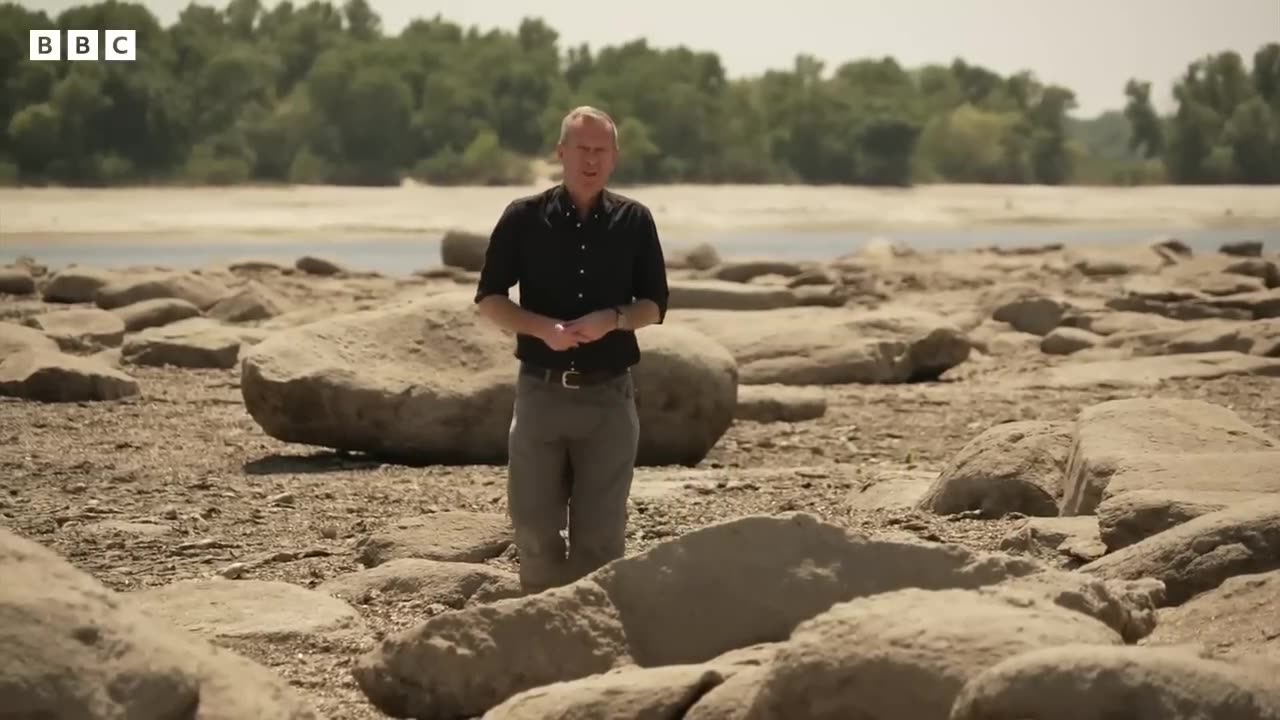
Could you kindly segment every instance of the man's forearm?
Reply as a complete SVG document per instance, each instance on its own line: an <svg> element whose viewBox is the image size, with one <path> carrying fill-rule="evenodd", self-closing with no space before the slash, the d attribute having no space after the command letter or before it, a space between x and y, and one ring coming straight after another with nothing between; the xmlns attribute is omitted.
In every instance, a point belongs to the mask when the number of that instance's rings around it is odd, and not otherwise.
<svg viewBox="0 0 1280 720"><path fill-rule="evenodd" d="M545 329L553 320L520 307L508 297L500 295L492 295L483 299L479 304L479 313L498 326L510 332L539 337L543 336Z"/></svg>
<svg viewBox="0 0 1280 720"><path fill-rule="evenodd" d="M647 299L640 299L628 305L620 306L627 319L627 326L632 329L638 329L658 322L660 313L657 304Z"/></svg>

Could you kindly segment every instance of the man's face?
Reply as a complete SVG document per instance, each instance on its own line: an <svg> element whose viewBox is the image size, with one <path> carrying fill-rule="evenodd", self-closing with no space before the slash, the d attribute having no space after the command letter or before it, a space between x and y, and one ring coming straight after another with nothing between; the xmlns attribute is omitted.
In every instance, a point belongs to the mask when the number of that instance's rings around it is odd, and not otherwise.
<svg viewBox="0 0 1280 720"><path fill-rule="evenodd" d="M612 132L609 125L592 117L581 117L574 120L568 129L564 142L558 146L558 155L562 165L564 182L569 188L582 193L594 193L605 187L616 166L617 153Z"/></svg>

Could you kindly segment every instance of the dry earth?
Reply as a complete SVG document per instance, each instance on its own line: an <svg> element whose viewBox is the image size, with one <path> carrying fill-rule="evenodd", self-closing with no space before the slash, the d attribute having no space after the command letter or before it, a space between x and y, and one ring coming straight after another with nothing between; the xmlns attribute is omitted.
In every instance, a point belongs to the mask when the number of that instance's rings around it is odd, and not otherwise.
<svg viewBox="0 0 1280 720"><path fill-rule="evenodd" d="M1109 249L1009 248L930 255L876 243L829 264L720 260L706 248L672 259L673 327L640 331L652 358L637 372L652 436L633 494L627 565L542 600L569 620L618 605L631 653L595 650L586 664L532 658L523 638L557 659L588 641L543 636L558 624L515 617L538 610L513 596L500 448L510 370L507 339L477 326L466 310L480 239L458 236L442 245L446 265L400 279L353 273L321 258L300 259L294 268L254 262L202 270L42 268L36 258L0 271L0 526L55 552L137 607L270 668L325 718L376 718L399 702L430 717L476 717L521 690L562 680L544 695L533 689L485 717L591 717L619 687L632 706L667 703L651 717L802 717L1028 718L1027 694L1073 699L1073 673L1108 673L1145 690L1143 715L1126 699L1091 697L1079 717L1163 717L1185 677L1212 678L1181 717L1276 718L1280 689L1250 685L1249 662L1280 661L1280 622L1256 612L1280 592L1280 465L1280 258L1252 253L1191 256L1173 242ZM1071 572L1072 581L1110 584L1053 596L1024 635L947 636L968 620L900 629L945 637L954 657L890 661L931 667L919 706L850 701L860 647L888 641L873 628L953 611L982 628L1017 626L1025 603L972 589L1028 574L1018 557ZM646 565L687 540L681 587L655 602L679 616L684 606L751 604L724 587L792 589L770 612L796 617L769 631L748 624L698 649L684 648L640 619ZM885 557L955 545L992 577L954 569L905 572L860 543L863 535L884 544ZM793 523L797 512L847 530L825 572L799 573L814 526ZM759 529L797 554L760 555L750 541L711 543L762 516L785 524ZM708 665L724 651L789 637L778 657ZM1196 654L1125 659L1151 639L1201 645L1214 664ZM0 619L40 610L12 586L0 592ZM1178 474L1186 453L1215 457L1215 473ZM31 558L0 534L0 566ZM1160 580L1144 605L1125 582ZM1213 703L1242 694L1257 699L1251 710ZM496 642L512 659L478 666ZM1062 611L1066 594L1102 604ZM668 677L635 669L639 665L679 665ZM1128 647L1072 655L1077 643ZM913 676L879 668L885 688ZM871 585L828 587L828 573ZM433 656L432 631L454 654ZM394 531L408 517L426 531ZM356 576L374 563L386 576ZM1029 676L1043 692L1015 686Z"/></svg>

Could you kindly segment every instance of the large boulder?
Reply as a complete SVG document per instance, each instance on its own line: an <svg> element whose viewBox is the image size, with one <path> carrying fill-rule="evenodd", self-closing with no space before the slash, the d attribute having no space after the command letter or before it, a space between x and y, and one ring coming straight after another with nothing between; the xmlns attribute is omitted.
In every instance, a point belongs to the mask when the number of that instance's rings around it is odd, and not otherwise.
<svg viewBox="0 0 1280 720"><path fill-rule="evenodd" d="M1161 479L1150 480L1153 471L1125 470L1130 464L1150 462L1152 458L1204 453L1242 453L1280 450L1280 442L1245 422L1231 409L1203 401L1161 398L1135 398L1103 402L1086 408L1076 418L1075 440L1066 474L1061 508L1063 515L1093 514L1104 500L1127 491L1169 488ZM1190 489L1215 490L1249 490L1249 486L1240 486L1232 474L1215 475L1198 480ZM1126 479L1112 491L1108 485L1118 473ZM1175 483L1187 490L1185 479Z"/></svg>
<svg viewBox="0 0 1280 720"><path fill-rule="evenodd" d="M338 576L316 586L317 591L350 601L363 603L378 597L385 597L396 601L408 598L427 604L436 603L455 609L523 595L516 574L481 563L442 561L409 557L390 560L375 567Z"/></svg>
<svg viewBox="0 0 1280 720"><path fill-rule="evenodd" d="M508 599L433 616L421 626L390 637L357 661L352 673L363 692L377 709L386 715L436 720L477 717L518 693L549 684L598 674L630 663L623 624L604 590L592 580L583 580L526 597Z"/></svg>
<svg viewBox="0 0 1280 720"><path fill-rule="evenodd" d="M878 593L839 603L798 626L786 640L752 644L703 661L651 666L624 664L580 679L555 682L516 694L484 715L495 720L547 718L579 719L624 717L647 718L683 717L689 720L750 720L802 718L865 718L869 720L945 717L952 698L965 681L993 663L1047 646L1090 642L1092 647L1114 647L1141 637L1155 624L1150 602L1137 596L1135 588L1110 587L1076 574L1046 572L1017 578L993 586L967 590L922 590L914 588Z"/></svg>
<svg viewBox="0 0 1280 720"><path fill-rule="evenodd" d="M1167 605L1179 605L1201 593L1217 588L1226 580L1234 576L1259 573L1280 569L1280 497L1272 497L1252 503L1239 505L1199 517L1111 553L1082 567L1081 571L1112 580L1136 580L1142 578L1155 578L1165 583Z"/></svg>
<svg viewBox="0 0 1280 720"><path fill-rule="evenodd" d="M990 356L1003 357L1033 354L1044 345L1045 338L1032 334L1014 330L1008 323L988 318L967 332L967 336L973 347L982 353Z"/></svg>
<svg viewBox="0 0 1280 720"><path fill-rule="evenodd" d="M1176 261L1157 246L1134 243L1129 245L1072 247L1064 252L1064 258L1073 269L1088 277L1109 277L1139 274L1155 273Z"/></svg>
<svg viewBox="0 0 1280 720"><path fill-rule="evenodd" d="M1242 257L1261 257L1264 243L1260 240L1238 240L1236 241L1227 241L1221 244L1219 252L1226 255Z"/></svg>
<svg viewBox="0 0 1280 720"><path fill-rule="evenodd" d="M231 323L236 323L265 320L286 313L292 306L291 301L271 288L254 280L250 280L245 286L233 294L223 298L209 308L207 313L209 317Z"/></svg>
<svg viewBox="0 0 1280 720"><path fill-rule="evenodd" d="M59 347L56 341L37 329L14 323L0 321L0 362L10 355L29 350L39 350L54 353L59 352Z"/></svg>
<svg viewBox="0 0 1280 720"><path fill-rule="evenodd" d="M1194 378L1209 379L1235 375L1249 375L1271 377L1280 377L1280 359L1258 356L1232 351L1216 351L1166 355L1114 358L1064 363L1024 374L1021 378L1010 378L1010 384L1033 388L1131 387L1136 388L1151 388L1171 379Z"/></svg>
<svg viewBox="0 0 1280 720"><path fill-rule="evenodd" d="M1269 572L1237 575L1226 580L1217 588L1203 593L1178 607L1166 608L1160 612L1158 626L1142 641L1151 646L1174 645L1198 645L1200 651L1220 658L1265 660L1280 665L1280 619L1275 612L1280 606L1280 569Z"/></svg>
<svg viewBox="0 0 1280 720"><path fill-rule="evenodd" d="M1280 317L1280 287L1274 287L1270 289L1223 296L1215 298L1210 303L1223 313L1246 318L1263 319Z"/></svg>
<svg viewBox="0 0 1280 720"><path fill-rule="evenodd" d="M337 262L328 258L308 255L298 258L295 262L295 268L300 271L309 275L322 276L328 276L337 275L346 272L345 268Z"/></svg>
<svg viewBox="0 0 1280 720"><path fill-rule="evenodd" d="M1100 503L1096 509L1101 537L1110 551L1126 546L1198 516L1237 504L1248 503L1280 494L1280 449L1270 451L1198 452L1138 455L1123 460L1109 478Z"/></svg>
<svg viewBox="0 0 1280 720"><path fill-rule="evenodd" d="M210 318L193 317L163 325L150 327L127 337L122 347L122 356L125 362L136 365L231 369L236 366L244 346L259 342L267 333L257 329L228 326Z"/></svg>
<svg viewBox="0 0 1280 720"><path fill-rule="evenodd" d="M361 538L356 545L359 561L367 567L376 567L392 560L409 558L453 562L481 563L502 554L513 542L512 531L506 515L495 513L481 513L461 511L450 511L400 519L387 529Z"/></svg>
<svg viewBox="0 0 1280 720"><path fill-rule="evenodd" d="M288 642L298 640L328 640L357 639L366 627L358 612L344 601L331 595L287 582L260 580L229 580L219 578L210 580L185 580L133 592L129 597L141 611L181 629L213 639L245 639L266 642Z"/></svg>
<svg viewBox="0 0 1280 720"><path fill-rule="evenodd" d="M0 395L44 402L112 401L139 394L139 385L135 379L108 364L98 357L83 357L42 349L26 349L0 358Z"/></svg>
<svg viewBox="0 0 1280 720"><path fill-rule="evenodd" d="M445 718L477 716L520 692L632 665L645 667L705 663L734 650L787 639L797 625L843 601L906 588L937 589L983 587L1035 574L1044 568L1027 560L910 540L873 540L799 514L779 517L748 517L693 531L636 556L620 559L568 586L439 615L391 637L359 660L353 672L364 693L384 712L398 716Z"/></svg>
<svg viewBox="0 0 1280 720"><path fill-rule="evenodd" d="M1123 333L1137 333L1181 327L1185 322L1151 313L1120 311L1105 309L1080 309L1070 311L1063 317L1061 326L1082 329L1097 335L1106 336Z"/></svg>
<svg viewBox="0 0 1280 720"><path fill-rule="evenodd" d="M1059 326L1044 336L1040 343L1040 348L1043 353L1053 355L1068 355L1095 347L1103 340L1100 336L1080 328Z"/></svg>
<svg viewBox="0 0 1280 720"><path fill-rule="evenodd" d="M61 350L68 352L89 352L112 347L119 347L123 341L126 330L125 322L113 313L96 308L73 308L43 313L27 319L27 324L42 331L49 337L56 341Z"/></svg>
<svg viewBox="0 0 1280 720"><path fill-rule="evenodd" d="M1197 291L1170 286L1168 282L1146 277L1143 282L1128 284L1123 293L1107 300L1105 306L1115 311L1151 313L1178 320L1191 320L1217 318L1246 320L1256 317L1251 310L1231 306L1224 298L1252 297L1255 293L1231 294L1221 298Z"/></svg>
<svg viewBox="0 0 1280 720"><path fill-rule="evenodd" d="M5 266L0 268L0 295L27 295L34 294L36 290L35 280L29 269L22 267Z"/></svg>
<svg viewBox="0 0 1280 720"><path fill-rule="evenodd" d="M1123 348L1130 349L1136 355L1147 356L1154 355L1229 351L1271 357L1280 356L1280 317L1249 321L1237 321L1216 319L1181 322L1177 327L1111 334L1100 343L1102 347Z"/></svg>
<svg viewBox="0 0 1280 720"><path fill-rule="evenodd" d="M87 720L116 720L122 718L189 718L193 720L243 720L248 717L287 720L317 720L318 716L286 683L264 667L178 629L139 610L130 595L113 592L48 549L0 528L0 643L0 713L13 718L75 718Z"/></svg>
<svg viewBox="0 0 1280 720"><path fill-rule="evenodd" d="M738 310L763 310L796 306L799 301L795 292L789 288L768 286L719 280L673 280L670 284L670 307L675 308Z"/></svg>
<svg viewBox="0 0 1280 720"><path fill-rule="evenodd" d="M505 464L517 373L513 338L488 324L474 311L471 292L448 292L375 310L356 312L281 331L243 353L241 389L248 412L268 434L280 440L368 453L415 462ZM714 341L687 328L658 325L637 331L643 358L634 370L640 427L638 465L697 464L732 424L736 406L737 370L732 356Z"/></svg>
<svg viewBox="0 0 1280 720"><path fill-rule="evenodd" d="M41 294L45 302L74 303L93 303L99 290L115 279L117 275L114 271L73 265L54 273L43 287Z"/></svg>
<svg viewBox="0 0 1280 720"><path fill-rule="evenodd" d="M1016 299L1000 306L991 314L994 320L1008 323L1018 331L1041 336L1046 335L1059 325L1068 307L1062 300L1043 296L1036 296Z"/></svg>
<svg viewBox="0 0 1280 720"><path fill-rule="evenodd" d="M1265 286L1269 288L1280 287L1280 264L1271 259L1253 258L1246 258L1234 262L1225 269L1226 272L1255 277L1262 279Z"/></svg>
<svg viewBox="0 0 1280 720"><path fill-rule="evenodd" d="M443 235L440 241L441 259L444 266L459 268L469 271L477 272L483 269L489 238L483 235L461 231L451 230Z"/></svg>
<svg viewBox="0 0 1280 720"><path fill-rule="evenodd" d="M702 310L672 310L668 322L695 327L729 349L739 365L744 384L824 385L854 383L898 383L933 380L968 359L971 344L965 333L940 315L912 308L887 306L874 310L809 307L754 311Z"/></svg>
<svg viewBox="0 0 1280 720"><path fill-rule="evenodd" d="M131 304L112 310L123 322L127 332L137 332L147 328L161 326L198 316L202 311L188 301L177 298L157 298Z"/></svg>
<svg viewBox="0 0 1280 720"><path fill-rule="evenodd" d="M147 300L162 298L176 298L185 300L203 311L232 293L230 289L221 283L191 272L153 271L154 272L122 273L98 289L94 300L100 308L110 310Z"/></svg>
<svg viewBox="0 0 1280 720"><path fill-rule="evenodd" d="M1017 421L995 425L967 443L940 474L919 504L919 508L942 514L953 514L970 511L981 511L985 517L996 517L1015 512L1036 516L1056 516L1062 492L1062 481L1072 442L1070 423L1035 421Z"/></svg>
<svg viewBox="0 0 1280 720"><path fill-rule="evenodd" d="M510 698L484 715L484 720L539 720L547 717L562 720L587 720L591 718L688 718L685 711L713 688L719 687L726 677L711 666L688 665L638 669L621 668L572 681L557 683L525 691Z"/></svg>
<svg viewBox="0 0 1280 720"><path fill-rule="evenodd" d="M1224 294L1211 292L1214 288L1232 280L1256 280L1256 288L1280 286L1280 270L1275 262L1258 256L1246 257L1234 257L1212 253L1164 268L1160 276L1174 284L1212 294Z"/></svg>
<svg viewBox="0 0 1280 720"><path fill-rule="evenodd" d="M1106 647L1123 644L1118 634L1102 622L1034 595L1005 588L974 590L926 590L910 588L845 602L800 625L778 652L762 678L746 720L786 720L793 717L820 720L901 720L907 718L944 718L966 682L989 667L1034 649L1082 643Z"/></svg>
<svg viewBox="0 0 1280 720"><path fill-rule="evenodd" d="M715 279L732 282L747 283L758 277L769 275L776 275L786 277L793 277L802 274L807 268L806 264L781 259L765 258L741 258L722 262L709 270L708 274Z"/></svg>
<svg viewBox="0 0 1280 720"><path fill-rule="evenodd" d="M1107 549L1101 540L1098 519L1090 516L1073 516L1069 517L1029 517L1002 538L999 546L1001 550L1045 558L1067 567L1075 567L1103 556Z"/></svg>
<svg viewBox="0 0 1280 720"><path fill-rule="evenodd" d="M1255 670L1198 656L1182 648L1159 649L1082 643L1036 649L1010 657L969 678L950 710L949 720L1009 720L1013 719L1060 720L1272 720L1280 717L1280 693L1273 679Z"/></svg>

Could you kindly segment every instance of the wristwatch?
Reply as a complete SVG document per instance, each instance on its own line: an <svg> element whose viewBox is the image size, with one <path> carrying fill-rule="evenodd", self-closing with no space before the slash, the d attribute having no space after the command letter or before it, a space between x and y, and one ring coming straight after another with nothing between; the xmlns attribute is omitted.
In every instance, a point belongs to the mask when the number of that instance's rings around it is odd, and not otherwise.
<svg viewBox="0 0 1280 720"><path fill-rule="evenodd" d="M613 308L616 314L616 329L627 329L627 316L619 306L614 306Z"/></svg>

